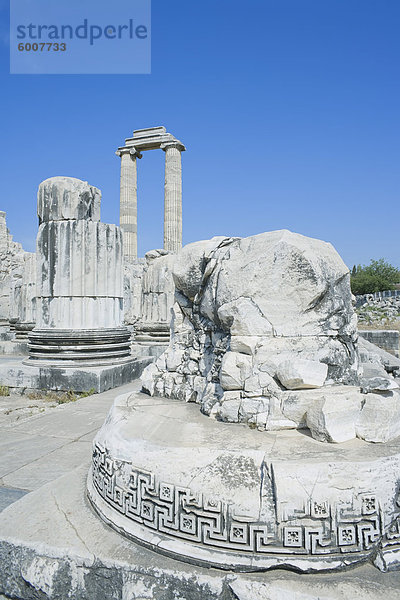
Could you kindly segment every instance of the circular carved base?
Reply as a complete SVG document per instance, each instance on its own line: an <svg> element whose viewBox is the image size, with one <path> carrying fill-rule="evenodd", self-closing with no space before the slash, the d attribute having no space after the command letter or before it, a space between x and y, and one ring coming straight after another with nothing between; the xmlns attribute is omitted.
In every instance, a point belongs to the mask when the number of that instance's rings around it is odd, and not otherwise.
<svg viewBox="0 0 400 600"><path fill-rule="evenodd" d="M231 570L252 571L283 567L307 572L345 568L352 564L374 559L377 565L383 550L390 553L392 564L400 560L400 503L399 489L400 443L372 444L357 440L343 444L328 444L316 441L300 431L259 432L244 425L216 422L202 415L194 404L136 394L117 397L106 422L95 438L92 465L88 480L88 495L95 509L105 521L122 534L154 550L185 561Z"/></svg>

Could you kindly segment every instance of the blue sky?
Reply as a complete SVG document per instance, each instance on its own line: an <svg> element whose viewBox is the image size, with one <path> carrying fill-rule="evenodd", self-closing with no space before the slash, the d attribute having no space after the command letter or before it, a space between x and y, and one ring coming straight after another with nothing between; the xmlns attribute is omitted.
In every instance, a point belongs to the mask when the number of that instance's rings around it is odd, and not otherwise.
<svg viewBox="0 0 400 600"><path fill-rule="evenodd" d="M119 222L119 160L113 152L135 129L162 124L188 147L183 157L184 243L219 235L246 236L265 231L284 228L332 242L349 266L383 256L399 267L400 175L400 107L399 56L400 1L396 0L201 0L152 0L152 75L10 75L7 43L8 5L1 0L1 186L0 210L6 210L9 229L27 250L33 250L37 231L36 198L38 183L49 176L68 175L86 180L103 190L102 221ZM164 153L147 152L139 163L139 253L162 246Z"/></svg>

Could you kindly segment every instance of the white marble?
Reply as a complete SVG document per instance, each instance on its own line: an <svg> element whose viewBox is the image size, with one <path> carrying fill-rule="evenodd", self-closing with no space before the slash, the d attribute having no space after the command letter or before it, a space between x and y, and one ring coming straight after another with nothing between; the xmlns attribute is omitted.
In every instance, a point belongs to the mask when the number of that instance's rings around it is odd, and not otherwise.
<svg viewBox="0 0 400 600"><path fill-rule="evenodd" d="M36 307L37 313L36 326L29 336L30 361L50 361L54 364L72 366L75 360L83 364L92 364L128 359L130 355L129 337L130 333L123 324L124 315L123 308L124 285L123 278L123 250L122 233L119 227L99 222L101 191L87 183L72 178L59 177L45 181L39 186L38 199L38 211L40 223L37 239L37 294Z"/></svg>
<svg viewBox="0 0 400 600"><path fill-rule="evenodd" d="M221 569L252 571L281 567L307 572L342 569L368 560L383 568L390 554L392 565L399 565L400 531L400 511L398 503L398 471L400 467L399 441L378 445L356 440L343 444L323 444L296 431L261 432L236 423L227 424L209 419L192 404L134 393L118 396L103 426L95 438L92 468L88 480L89 497L102 518L121 533L162 554ZM346 404L352 402L351 390ZM235 399L229 401L234 411Z"/></svg>
<svg viewBox="0 0 400 600"><path fill-rule="evenodd" d="M182 177L181 154L180 144L172 143L161 146L165 152L165 189L164 212L164 248L169 251L176 252L180 250L182 246Z"/></svg>
<svg viewBox="0 0 400 600"><path fill-rule="evenodd" d="M120 193L120 226L123 232L124 240L124 256L127 262L129 262L137 258L137 159L142 157L133 147L131 150L117 151L121 158Z"/></svg>
<svg viewBox="0 0 400 600"><path fill-rule="evenodd" d="M137 256L137 169L136 158L142 158L141 152L156 149L165 150L164 220L164 249L171 252L177 252L182 246L182 176L181 153L186 150L185 146L174 136L166 131L165 127L160 126L145 129L135 130L132 137L125 140L125 145L117 149L116 154L121 157L120 212L120 224L125 236L125 257L127 262L133 261Z"/></svg>
<svg viewBox="0 0 400 600"><path fill-rule="evenodd" d="M100 221L100 215L101 191L95 187L89 185L88 183L75 178L59 176L50 178L42 182L39 187L37 201L37 210L40 223L52 221L67 220L71 219L78 220L82 219L87 220Z"/></svg>

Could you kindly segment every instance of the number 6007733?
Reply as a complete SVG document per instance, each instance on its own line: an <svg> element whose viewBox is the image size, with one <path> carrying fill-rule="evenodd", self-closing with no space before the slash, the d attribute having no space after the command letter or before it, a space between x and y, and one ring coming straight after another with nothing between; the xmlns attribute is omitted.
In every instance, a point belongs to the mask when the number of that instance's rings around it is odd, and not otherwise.
<svg viewBox="0 0 400 600"><path fill-rule="evenodd" d="M32 43L26 42L28 43L18 43L18 51L35 51L33 52L41 51L39 52L48 51L66 51L67 48L66 43L51 43L47 42L41 43Z"/></svg>

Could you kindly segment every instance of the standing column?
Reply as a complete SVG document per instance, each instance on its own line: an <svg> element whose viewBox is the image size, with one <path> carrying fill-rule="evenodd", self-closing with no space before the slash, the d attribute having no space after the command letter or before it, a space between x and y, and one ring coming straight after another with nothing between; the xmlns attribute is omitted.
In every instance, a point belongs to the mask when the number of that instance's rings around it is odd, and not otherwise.
<svg viewBox="0 0 400 600"><path fill-rule="evenodd" d="M120 225L123 232L123 251L124 257L127 261L131 261L137 258L137 169L136 158L140 158L143 156L134 148L127 148L116 152L121 158L120 197Z"/></svg>
<svg viewBox="0 0 400 600"><path fill-rule="evenodd" d="M54 177L40 183L38 195L38 213L40 224L37 239L36 264L37 268L36 291L36 326L29 335L29 361L42 361L48 366L97 366L125 361L130 358L130 332L123 324L123 298L122 231L117 226L100 222L100 209L101 191L86 182L67 177Z"/></svg>
<svg viewBox="0 0 400 600"><path fill-rule="evenodd" d="M181 152L186 148L178 142L172 142L161 145L161 147L165 152L165 186L164 209L164 249L173 252L177 252L182 246L182 179Z"/></svg>

